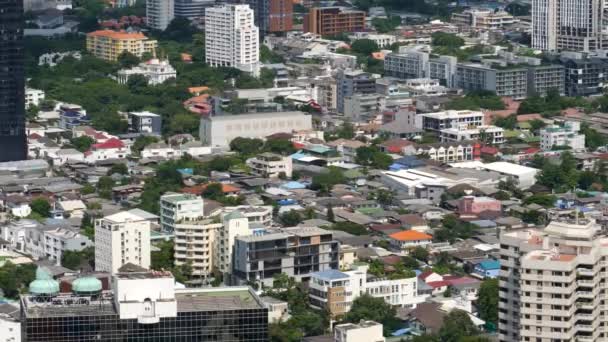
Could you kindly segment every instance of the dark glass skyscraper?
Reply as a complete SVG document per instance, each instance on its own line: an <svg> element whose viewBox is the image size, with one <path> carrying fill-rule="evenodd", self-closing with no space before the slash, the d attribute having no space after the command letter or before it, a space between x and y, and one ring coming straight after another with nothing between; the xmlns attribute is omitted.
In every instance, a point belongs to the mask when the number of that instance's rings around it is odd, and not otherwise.
<svg viewBox="0 0 608 342"><path fill-rule="evenodd" d="M24 24L23 11L23 0L0 0L0 161L24 160L27 156L27 150L25 130L25 113L24 94L25 90L24 73L23 28Z"/></svg>

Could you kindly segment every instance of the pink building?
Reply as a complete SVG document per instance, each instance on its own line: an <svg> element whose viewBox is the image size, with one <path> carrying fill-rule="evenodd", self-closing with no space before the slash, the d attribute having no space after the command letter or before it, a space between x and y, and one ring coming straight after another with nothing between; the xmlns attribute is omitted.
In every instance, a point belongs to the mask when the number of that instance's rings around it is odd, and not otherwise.
<svg viewBox="0 0 608 342"><path fill-rule="evenodd" d="M466 216L477 216L484 212L501 212L501 202L493 198L487 197L483 197L465 196L459 200L458 207L458 211L461 217Z"/></svg>

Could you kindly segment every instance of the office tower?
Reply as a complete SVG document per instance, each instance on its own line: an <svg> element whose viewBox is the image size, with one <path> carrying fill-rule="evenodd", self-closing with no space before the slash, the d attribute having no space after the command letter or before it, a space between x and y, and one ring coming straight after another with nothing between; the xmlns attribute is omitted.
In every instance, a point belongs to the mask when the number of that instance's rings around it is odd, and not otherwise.
<svg viewBox="0 0 608 342"><path fill-rule="evenodd" d="M177 17L186 18L192 20L197 18L201 18L205 16L205 9L215 4L215 0L174 0L174 16Z"/></svg>
<svg viewBox="0 0 608 342"><path fill-rule="evenodd" d="M151 28L158 30L165 30L170 23L174 17L174 0L146 0L146 11L147 25Z"/></svg>
<svg viewBox="0 0 608 342"><path fill-rule="evenodd" d="M568 51L593 51L602 48L604 39L603 28L603 22L604 0L532 0L532 48L551 51L557 50Z"/></svg>
<svg viewBox="0 0 608 342"><path fill-rule="evenodd" d="M505 232L500 237L501 267L499 281L499 317L498 336L500 341L597 341L605 339L608 332L605 328L608 323L605 291L607 280L606 267L608 263L608 237L597 223L581 219L550 223L544 230L522 229Z"/></svg>
<svg viewBox="0 0 608 342"><path fill-rule="evenodd" d="M206 63L213 67L231 67L239 69L245 72L251 73L256 77L259 73L259 32L258 28L254 23L254 11L247 5L226 4L219 6L207 8L205 11L205 32L206 48L205 46Z"/></svg>
<svg viewBox="0 0 608 342"><path fill-rule="evenodd" d="M151 222L141 217L130 212L124 211L96 220L95 225L95 270L115 274L121 266L130 263L145 268L150 268L150 234Z"/></svg>
<svg viewBox="0 0 608 342"><path fill-rule="evenodd" d="M132 33L124 32L120 32L109 30L98 30L87 34L86 45L87 51L96 57L109 61L117 61L119 56L125 51L141 58L144 53L149 53L155 56L155 52L157 45L157 41L147 38L144 34L136 32Z"/></svg>
<svg viewBox="0 0 608 342"><path fill-rule="evenodd" d="M249 4L254 11L255 18L255 22L259 29L262 37L269 33L285 32L293 30L293 2L290 0L245 0L245 3Z"/></svg>
<svg viewBox="0 0 608 342"><path fill-rule="evenodd" d="M24 20L23 15L23 0L0 0L0 161L23 160L27 158L27 150L25 130L25 97L23 31Z"/></svg>
<svg viewBox="0 0 608 342"><path fill-rule="evenodd" d="M202 219L204 215L204 202L202 198L191 194L172 193L168 193L160 197L160 215L161 229L166 232L174 232L176 224L183 220L191 220Z"/></svg>
<svg viewBox="0 0 608 342"><path fill-rule="evenodd" d="M321 35L334 35L345 32L357 32L365 30L365 21L366 13L362 11L344 9L339 7L325 7L321 8L315 7L316 8L311 8L304 18L304 32L309 32Z"/></svg>
<svg viewBox="0 0 608 342"><path fill-rule="evenodd" d="M58 283L51 278L50 273L37 272L41 277L30 284L30 293L20 297L23 340L28 342L127 341L172 341L179 342L202 341L240 341L257 342L268 341L268 310L254 291L247 287L201 288L175 289L175 280L171 273L134 269L130 272L115 274L110 288L94 277L82 277L60 288Z"/></svg>

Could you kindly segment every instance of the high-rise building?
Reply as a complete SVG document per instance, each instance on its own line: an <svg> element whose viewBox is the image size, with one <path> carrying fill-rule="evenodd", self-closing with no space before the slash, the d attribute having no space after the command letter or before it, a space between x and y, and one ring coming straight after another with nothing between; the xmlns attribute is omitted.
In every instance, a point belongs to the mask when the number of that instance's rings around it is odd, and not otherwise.
<svg viewBox="0 0 608 342"><path fill-rule="evenodd" d="M338 7L314 7L304 16L304 32L310 32L321 35L334 35L345 32L357 32L365 30L365 23L366 13L363 11L345 9Z"/></svg>
<svg viewBox="0 0 608 342"><path fill-rule="evenodd" d="M608 237L598 224L592 221L580 219L568 221L552 222L543 230L531 229L515 230L501 234L500 241L501 267L499 281L499 317L498 336L500 341L548 341L552 340L569 341L600 341L605 339L607 333L604 328L607 324L605 288L606 280L606 266L608 262Z"/></svg>
<svg viewBox="0 0 608 342"><path fill-rule="evenodd" d="M150 234L151 222L146 219L127 211L121 212L96 220L95 225L95 267L97 271L108 272L113 274L117 272L119 268L128 263L136 265L145 268L150 268Z"/></svg>
<svg viewBox="0 0 608 342"><path fill-rule="evenodd" d="M146 0L146 15L147 25L151 28L158 30L165 30L170 23L174 17L174 0Z"/></svg>
<svg viewBox="0 0 608 342"><path fill-rule="evenodd" d="M201 341L240 341L257 342L268 341L268 310L262 301L252 289L247 287L202 288L176 289L174 277L168 272L150 271L135 269L131 272L116 274L109 289L96 277L81 277L72 282L71 288L59 288L59 284L51 278L50 273L37 272L37 279L30 284L30 293L21 297L22 340L30 342L125 341L173 341L178 342Z"/></svg>
<svg viewBox="0 0 608 342"><path fill-rule="evenodd" d="M350 96L365 94L371 94L376 93L376 77L369 73L358 70L347 70L345 71L339 71L339 72L336 78L337 86L337 109L339 113L344 113L345 107L345 99Z"/></svg>
<svg viewBox="0 0 608 342"><path fill-rule="evenodd" d="M235 210L223 217L222 222L222 226L216 234L214 253L214 260L215 268L224 274L233 273L233 257L235 242L235 238L242 236L248 236L252 234L249 228L249 221L247 217L242 214L239 210Z"/></svg>
<svg viewBox="0 0 608 342"><path fill-rule="evenodd" d="M25 93L23 35L24 20L23 15L23 0L0 0L0 147L0 161L23 160L27 158L27 149L25 129Z"/></svg>
<svg viewBox="0 0 608 342"><path fill-rule="evenodd" d="M216 0L174 0L174 16L177 17L186 18L192 20L197 18L201 18L205 16L205 9L214 5Z"/></svg>
<svg viewBox="0 0 608 342"><path fill-rule="evenodd" d="M204 215L204 202L202 198L191 194L168 193L160 197L160 215L161 229L166 232L174 232L176 224L183 220L193 220L202 219Z"/></svg>
<svg viewBox="0 0 608 342"><path fill-rule="evenodd" d="M271 33L291 31L293 28L293 2L290 0L245 0L245 3L249 4L254 11L255 15L255 22L259 29L262 36Z"/></svg>
<svg viewBox="0 0 608 342"><path fill-rule="evenodd" d="M602 49L605 39L603 32L603 24L604 0L532 0L532 48L551 51L559 50L566 51L591 51Z"/></svg>
<svg viewBox="0 0 608 342"><path fill-rule="evenodd" d="M220 6L210 7L205 10L205 42L206 40L205 53L206 63L213 67L233 67L257 76L260 68L259 57L259 29L254 23L254 11L247 5L224 4Z"/></svg>

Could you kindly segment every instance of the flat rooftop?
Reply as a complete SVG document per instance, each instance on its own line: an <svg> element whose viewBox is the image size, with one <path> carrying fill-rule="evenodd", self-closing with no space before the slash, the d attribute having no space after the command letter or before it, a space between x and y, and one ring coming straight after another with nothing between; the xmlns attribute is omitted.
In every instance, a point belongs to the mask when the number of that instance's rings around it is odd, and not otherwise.
<svg viewBox="0 0 608 342"><path fill-rule="evenodd" d="M237 288L227 288L195 290L191 289L176 290L176 298L178 302L178 312L208 311L227 310L260 309L264 307L250 291L248 287L241 287Z"/></svg>

